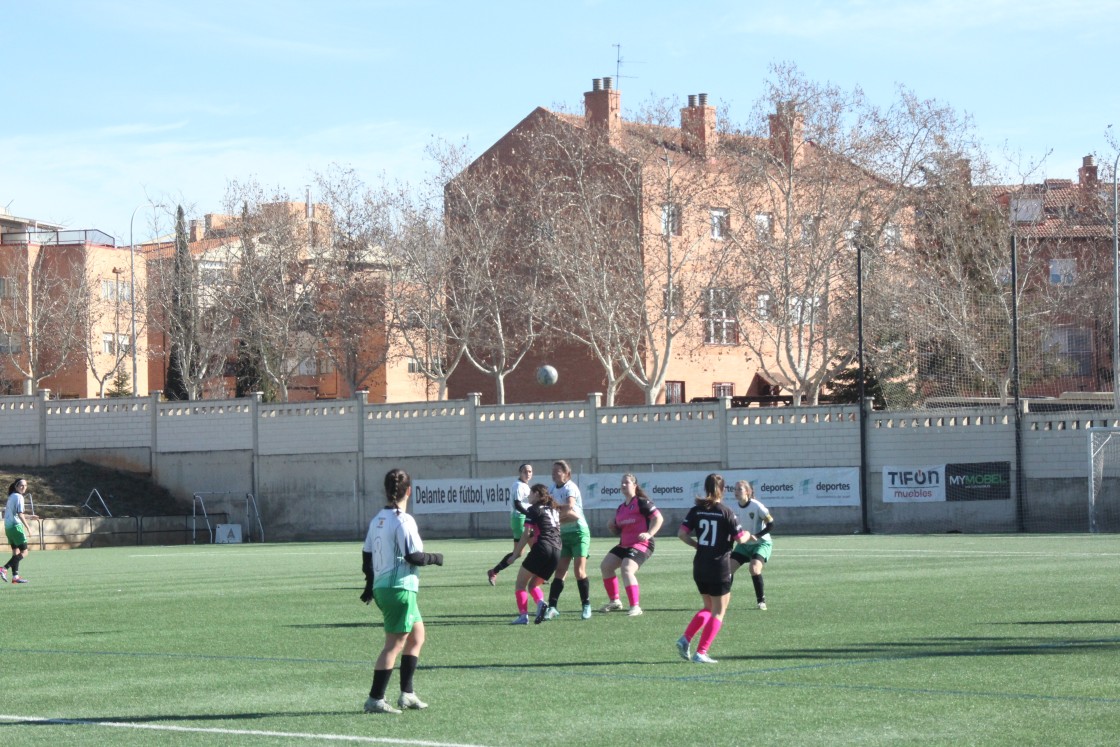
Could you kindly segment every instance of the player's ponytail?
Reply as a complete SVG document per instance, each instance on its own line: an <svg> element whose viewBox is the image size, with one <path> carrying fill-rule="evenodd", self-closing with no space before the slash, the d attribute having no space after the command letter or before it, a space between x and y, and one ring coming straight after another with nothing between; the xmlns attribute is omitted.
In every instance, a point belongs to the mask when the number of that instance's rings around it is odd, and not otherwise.
<svg viewBox="0 0 1120 747"><path fill-rule="evenodd" d="M402 469L398 468L394 468L385 475L384 484L387 500L389 504L396 506L404 499L411 485L411 479L408 473Z"/></svg>
<svg viewBox="0 0 1120 747"><path fill-rule="evenodd" d="M711 509L721 503L725 486L724 478L719 473L711 473L706 477L704 485L706 494L703 498L697 498L697 504L704 506L707 509Z"/></svg>

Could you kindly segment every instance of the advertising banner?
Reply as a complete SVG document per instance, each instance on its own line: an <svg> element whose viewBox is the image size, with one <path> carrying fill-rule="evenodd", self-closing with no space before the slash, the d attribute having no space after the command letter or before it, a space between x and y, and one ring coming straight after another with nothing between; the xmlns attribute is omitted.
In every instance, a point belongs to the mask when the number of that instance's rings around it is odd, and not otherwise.
<svg viewBox="0 0 1120 747"><path fill-rule="evenodd" d="M727 499L731 500L734 483L744 479L751 483L759 500L768 507L859 506L859 467L805 468L719 471L726 480ZM510 493L515 477L506 478L415 480L410 511L414 513L440 513L510 511ZM702 496L708 471L638 473L637 480L656 506L666 509L690 507L698 496ZM573 476L582 493L584 509L612 509L622 502L620 488L622 472L586 473ZM549 483L547 478L538 482Z"/></svg>
<svg viewBox="0 0 1120 747"><path fill-rule="evenodd" d="M990 500L1010 499L1010 462L955 463L927 466L884 466L882 474L883 486L883 501L889 503Z"/></svg>

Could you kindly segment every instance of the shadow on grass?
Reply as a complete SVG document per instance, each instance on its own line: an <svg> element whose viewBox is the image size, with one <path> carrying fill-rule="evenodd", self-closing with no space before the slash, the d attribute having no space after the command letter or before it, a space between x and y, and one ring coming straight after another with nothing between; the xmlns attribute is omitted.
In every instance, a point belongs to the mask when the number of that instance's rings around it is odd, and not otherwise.
<svg viewBox="0 0 1120 747"><path fill-rule="evenodd" d="M0 730L7 726L51 726L111 723L128 724L139 724L169 722L208 722L241 721L264 719L335 716L362 715L360 709L341 711L285 711L218 714L163 714L143 716L94 716L83 718L68 718L11 720L0 723Z"/></svg>
<svg viewBox="0 0 1120 747"><path fill-rule="evenodd" d="M1120 638L1091 638L1062 640L1007 637L962 636L935 638L911 641L856 643L846 646L824 647L770 651L764 654L747 656L723 655L720 659L757 663L769 661L808 661L890 659L1062 655L1090 652L1105 654L1120 653Z"/></svg>

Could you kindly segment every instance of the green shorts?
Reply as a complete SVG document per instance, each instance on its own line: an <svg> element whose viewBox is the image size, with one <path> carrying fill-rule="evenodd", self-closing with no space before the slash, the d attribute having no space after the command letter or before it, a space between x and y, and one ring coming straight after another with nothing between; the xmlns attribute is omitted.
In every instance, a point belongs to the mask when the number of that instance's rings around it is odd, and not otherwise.
<svg viewBox="0 0 1120 747"><path fill-rule="evenodd" d="M512 512L510 519L510 525L514 541L519 540L522 536L524 531L526 520L526 515L516 512Z"/></svg>
<svg viewBox="0 0 1120 747"><path fill-rule="evenodd" d="M590 557L590 531L587 525L581 521L573 524L563 525L561 529L561 550L560 557ZM566 527L574 527L569 529Z"/></svg>
<svg viewBox="0 0 1120 747"><path fill-rule="evenodd" d="M383 615L385 633L411 633L414 624L422 620L417 604L417 593L399 588L375 588L374 593L374 600Z"/></svg>
<svg viewBox="0 0 1120 747"><path fill-rule="evenodd" d="M7 539L11 546L17 548L23 548L27 547L28 541L25 529L22 523L16 523L15 525L9 526L5 525Z"/></svg>
<svg viewBox="0 0 1120 747"><path fill-rule="evenodd" d="M732 559L742 564L746 564L756 557L760 559L765 563L768 562L772 548L772 542L765 540L758 542L751 542L736 545L732 552Z"/></svg>

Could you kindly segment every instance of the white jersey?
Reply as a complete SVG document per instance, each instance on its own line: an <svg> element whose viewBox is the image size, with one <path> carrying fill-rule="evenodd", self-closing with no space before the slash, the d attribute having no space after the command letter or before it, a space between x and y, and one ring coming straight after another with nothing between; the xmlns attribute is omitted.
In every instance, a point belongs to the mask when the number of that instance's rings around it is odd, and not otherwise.
<svg viewBox="0 0 1120 747"><path fill-rule="evenodd" d="M524 515L527 511L530 505L528 500L531 490L528 484L519 479L514 482L511 492L511 514Z"/></svg>
<svg viewBox="0 0 1120 747"><path fill-rule="evenodd" d="M5 526L12 527L20 523L18 515L24 512L24 498L22 494L18 493L12 493L9 497L5 513Z"/></svg>
<svg viewBox="0 0 1120 747"><path fill-rule="evenodd" d="M391 508L385 508L371 520L364 545L363 550L371 554L374 577L374 588L399 588L416 592L419 584L417 569L404 558L412 552L423 552L423 545L413 516Z"/></svg>
<svg viewBox="0 0 1120 747"><path fill-rule="evenodd" d="M752 498L745 507L741 507L736 504L735 509L743 528L751 534L757 536L766 524L773 521L771 514L765 505ZM772 535L768 534L760 540L772 542Z"/></svg>
<svg viewBox="0 0 1120 747"><path fill-rule="evenodd" d="M569 527L587 527L582 507L582 496L578 487L573 481L569 480L562 486L551 485L548 492L560 506L570 506L578 520L577 522L568 522L562 525L562 529Z"/></svg>

